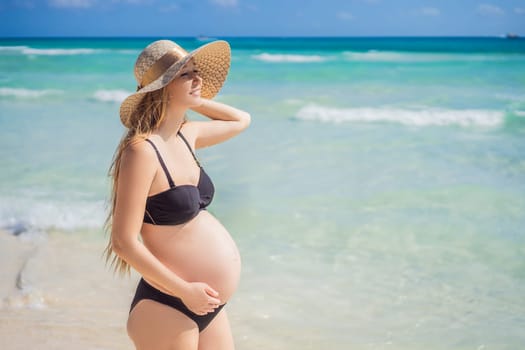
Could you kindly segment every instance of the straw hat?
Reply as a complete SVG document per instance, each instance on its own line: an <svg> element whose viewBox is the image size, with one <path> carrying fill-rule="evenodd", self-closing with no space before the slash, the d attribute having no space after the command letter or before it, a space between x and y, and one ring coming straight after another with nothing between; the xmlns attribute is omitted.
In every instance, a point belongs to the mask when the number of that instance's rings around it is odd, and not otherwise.
<svg viewBox="0 0 525 350"><path fill-rule="evenodd" d="M129 118L147 92L158 90L168 85L185 64L186 64L192 57L202 79L201 97L209 99L213 98L219 91L224 83L230 67L230 45L225 41L219 40L204 45L189 53L171 40L159 40L148 45L140 54L135 64L134 71L135 77L138 83L137 92L127 97L120 106L120 118L125 127L130 127Z"/></svg>

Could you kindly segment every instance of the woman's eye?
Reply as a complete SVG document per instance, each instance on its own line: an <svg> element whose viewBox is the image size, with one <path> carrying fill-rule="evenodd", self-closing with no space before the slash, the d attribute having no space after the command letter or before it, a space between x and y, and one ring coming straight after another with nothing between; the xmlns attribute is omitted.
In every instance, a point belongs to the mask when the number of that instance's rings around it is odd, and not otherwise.
<svg viewBox="0 0 525 350"><path fill-rule="evenodd" d="M180 77L184 77L185 78L190 76L190 71L186 71L188 72L181 73L180 76ZM193 70L192 72L192 76L193 74L197 74L200 72L197 70Z"/></svg>

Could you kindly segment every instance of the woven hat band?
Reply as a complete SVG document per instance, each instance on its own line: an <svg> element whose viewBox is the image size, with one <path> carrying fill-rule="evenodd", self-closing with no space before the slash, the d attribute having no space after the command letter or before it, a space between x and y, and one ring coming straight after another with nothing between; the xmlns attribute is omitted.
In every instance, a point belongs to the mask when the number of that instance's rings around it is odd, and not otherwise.
<svg viewBox="0 0 525 350"><path fill-rule="evenodd" d="M141 80L140 85L141 88L149 84L154 81L158 78L169 68L175 63L188 54L181 48L175 47L167 52L154 63L144 74Z"/></svg>

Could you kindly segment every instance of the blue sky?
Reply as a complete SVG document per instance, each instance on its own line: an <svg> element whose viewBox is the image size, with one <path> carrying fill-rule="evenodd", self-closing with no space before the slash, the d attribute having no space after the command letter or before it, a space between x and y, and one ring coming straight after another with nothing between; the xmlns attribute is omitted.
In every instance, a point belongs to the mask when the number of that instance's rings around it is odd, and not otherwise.
<svg viewBox="0 0 525 350"><path fill-rule="evenodd" d="M496 36L511 32L525 36L525 0L430 0L426 1L408 0L266 0L203 0L197 1L181 0L177 1L155 0L0 0L0 37L23 36L213 36Z"/></svg>

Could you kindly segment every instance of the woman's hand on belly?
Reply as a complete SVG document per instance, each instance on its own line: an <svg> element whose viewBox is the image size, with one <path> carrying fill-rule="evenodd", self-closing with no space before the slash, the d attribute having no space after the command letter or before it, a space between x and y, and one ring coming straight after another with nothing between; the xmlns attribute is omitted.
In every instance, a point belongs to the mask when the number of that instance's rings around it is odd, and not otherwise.
<svg viewBox="0 0 525 350"><path fill-rule="evenodd" d="M190 282L184 294L180 296L183 303L193 312L198 315L204 315L212 311L220 305L219 293L205 283L199 282Z"/></svg>

